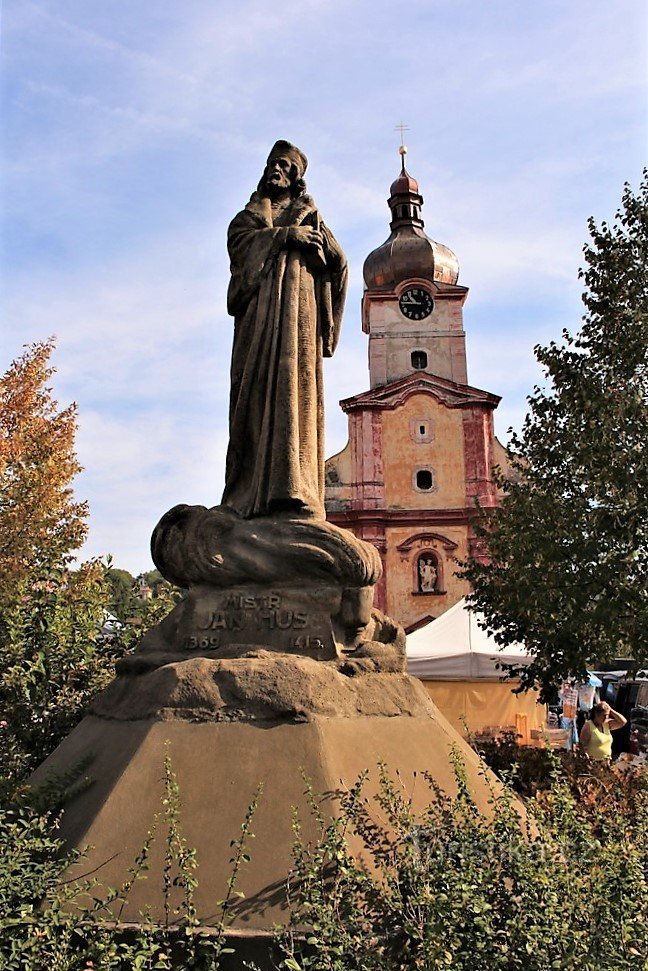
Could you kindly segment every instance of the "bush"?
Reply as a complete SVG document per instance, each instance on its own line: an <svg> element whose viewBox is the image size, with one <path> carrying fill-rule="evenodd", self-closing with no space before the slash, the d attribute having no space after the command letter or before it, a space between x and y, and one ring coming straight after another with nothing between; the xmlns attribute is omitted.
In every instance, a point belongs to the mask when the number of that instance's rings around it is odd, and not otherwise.
<svg viewBox="0 0 648 971"><path fill-rule="evenodd" d="M223 956L233 952L225 945L230 905L240 894L235 885L239 870L249 860L245 850L259 793L255 797L242 824L240 837L232 841L232 870L225 900L214 903L221 909L214 933L208 937L197 932L198 922L194 905L196 854L183 837L180 819L180 794L169 756L164 765L165 791L160 813L156 815L145 843L122 886L95 898L91 879L82 883L60 882L60 873L82 854L65 854L57 832L57 818L39 808L44 795L64 795L72 779L52 780L44 792L33 792L0 813L0 843L4 850L0 866L0 967L5 971L91 971L122 971L184 968L199 971L219 971ZM133 882L146 877L149 856L154 840L162 838L165 846L163 888L166 920L158 925L142 913L140 926L124 929L118 920Z"/></svg>
<svg viewBox="0 0 648 971"><path fill-rule="evenodd" d="M283 935L284 967L293 971L439 971L450 968L454 971L581 969L612 971L643 968L648 960L648 793L644 780L637 784L635 813L631 822L620 812L596 805L585 814L566 782L555 780L539 801L529 801L529 820L522 826L510 787L492 794L492 819L479 813L466 787L461 764L457 764L458 798L449 798L427 777L431 800L423 815L416 815L406 794L383 773L378 798L369 801L363 794L363 781L343 796L341 817L327 824L322 818L322 837L316 846L304 846L297 826L295 864L291 879L293 913L289 930ZM348 848L350 839L361 839L367 861L362 866ZM310 928L306 941L299 935L302 927Z"/></svg>
<svg viewBox="0 0 648 971"><path fill-rule="evenodd" d="M586 818L598 834L604 830L608 819L615 820L621 816L634 824L642 809L645 786L645 775L630 770L621 763L612 764L592 761L579 752L573 753L561 749L556 751L520 746L514 733L504 733L496 740L471 741L475 749L489 767L504 781L508 782L516 792L526 798L535 797L541 805L544 800L543 793L551 790L557 781L567 786L574 800L575 811Z"/></svg>
<svg viewBox="0 0 648 971"><path fill-rule="evenodd" d="M461 762L456 758L457 797L449 797L426 775L416 781L429 789L429 806L416 814L400 780L392 781L382 768L378 795L369 799L364 777L349 791L338 794L340 814L332 820L322 803L309 791L311 810L319 820L320 839L306 845L296 818L294 863L288 879L290 914L288 926L277 931L278 967L291 971L465 971L549 971L556 968L574 971L636 971L648 961L648 787L644 776L633 780L632 811L626 814L611 779L599 778L616 797L592 801L590 783L575 789L556 771L552 782L527 801L528 816L524 816L510 786L492 789L490 814L480 814L468 790ZM220 935L211 938L201 935L193 902L196 856L183 837L180 825L180 794L168 759L163 808L126 882L105 900L93 898L93 885L60 885L61 849L54 820L42 813L42 791L29 807L24 800L0 815L0 838L5 849L0 870L0 964L9 971L64 971L190 968L214 971L222 967L230 906L237 898L236 877L249 858L246 849L256 798L232 846L232 876L221 909ZM142 916L141 925L126 935L114 915L133 881L145 875L152 841L165 839L164 897L168 902L167 919L159 926ZM71 778L49 787L45 795L56 802L75 783ZM75 916L65 907L73 900Z"/></svg>
<svg viewBox="0 0 648 971"><path fill-rule="evenodd" d="M166 615L176 602L176 589L161 590L159 596L141 604L136 623L124 623L111 632L106 632L105 621L111 596L105 563L95 560L84 564L76 570L50 568L0 611L0 709L3 713L0 729L0 799L26 780L28 776L78 724L93 699L114 677L116 659L133 650L143 634Z"/></svg>

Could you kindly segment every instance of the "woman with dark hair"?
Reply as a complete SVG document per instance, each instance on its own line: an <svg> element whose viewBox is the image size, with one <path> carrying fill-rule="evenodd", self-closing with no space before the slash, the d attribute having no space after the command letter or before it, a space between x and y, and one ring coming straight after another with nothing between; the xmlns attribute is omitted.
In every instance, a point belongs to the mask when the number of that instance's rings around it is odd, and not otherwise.
<svg viewBox="0 0 648 971"><path fill-rule="evenodd" d="M627 723L625 717L611 709L610 705L605 702L600 702L591 707L590 720L586 721L580 734L580 748L588 757L596 761L610 761L612 754L612 731L622 728Z"/></svg>

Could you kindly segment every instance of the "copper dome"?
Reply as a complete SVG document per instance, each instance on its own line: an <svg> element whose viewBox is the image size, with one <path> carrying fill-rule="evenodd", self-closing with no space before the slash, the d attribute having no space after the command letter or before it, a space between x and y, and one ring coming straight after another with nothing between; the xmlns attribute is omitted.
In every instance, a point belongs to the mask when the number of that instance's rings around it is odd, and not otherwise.
<svg viewBox="0 0 648 971"><path fill-rule="evenodd" d="M417 182L405 169L403 164L402 171L391 186L388 204L392 213L391 234L383 244L369 254L365 261L363 271L366 289L392 289L399 283L408 279L417 278L436 283L457 284L459 269L457 257L449 248L432 240L425 234L421 211L423 200Z"/></svg>
<svg viewBox="0 0 648 971"><path fill-rule="evenodd" d="M409 193L418 194L419 190L418 182L404 169L403 169L397 178L392 184L390 188L390 196Z"/></svg>

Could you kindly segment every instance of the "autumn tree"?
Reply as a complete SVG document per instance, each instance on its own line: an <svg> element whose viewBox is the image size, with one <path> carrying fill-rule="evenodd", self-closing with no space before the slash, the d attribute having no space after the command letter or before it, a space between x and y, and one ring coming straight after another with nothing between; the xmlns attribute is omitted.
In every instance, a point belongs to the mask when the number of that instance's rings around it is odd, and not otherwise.
<svg viewBox="0 0 648 971"><path fill-rule="evenodd" d="M562 342L534 349L546 377L546 388L536 387L528 400L529 410L520 434L511 439L513 475L502 481L505 497L500 509L485 514L480 525L492 559L488 564L472 562L464 572L474 588L471 604L485 614L488 627L501 644L523 641L533 653L533 662L522 675L524 686L537 684L548 690L564 677L582 674L587 666L627 656L640 666L648 664L648 242L648 177L647 173L637 194L625 187L621 208L613 224L589 222L590 241L584 248L585 259L583 300L586 310L580 332L575 336L564 330Z"/></svg>
<svg viewBox="0 0 648 971"><path fill-rule="evenodd" d="M90 693L106 682L106 663L99 650L106 590L103 565L95 560L73 570L70 563L86 535L87 504L74 500L72 481L80 469L74 448L77 421L75 404L60 409L48 384L54 372L49 362L54 345L52 340L31 345L8 369L0 384L0 705L4 725L0 736L3 770L14 780L26 775L53 748L79 717Z"/></svg>
<svg viewBox="0 0 648 971"><path fill-rule="evenodd" d="M81 469L75 453L76 405L59 408L49 384L54 371L49 362L55 344L52 340L32 345L9 367L0 384L0 795L20 782L47 756L83 716L92 698L113 678L116 658L133 649L144 632L164 617L176 602L178 591L157 575L156 598L143 604L138 599L130 573L112 567L111 561L92 560L76 566L75 554L87 534L87 503L74 500L73 480ZM106 625L106 618L119 602L125 615L135 615L132 623Z"/></svg>
<svg viewBox="0 0 648 971"><path fill-rule="evenodd" d="M75 404L60 410L48 386L53 370L49 363L54 344L52 339L31 345L8 369L0 383L0 600L15 597L17 589L31 582L50 567L64 565L81 545L86 535L87 504L74 500L71 482L81 469L74 450L77 421Z"/></svg>

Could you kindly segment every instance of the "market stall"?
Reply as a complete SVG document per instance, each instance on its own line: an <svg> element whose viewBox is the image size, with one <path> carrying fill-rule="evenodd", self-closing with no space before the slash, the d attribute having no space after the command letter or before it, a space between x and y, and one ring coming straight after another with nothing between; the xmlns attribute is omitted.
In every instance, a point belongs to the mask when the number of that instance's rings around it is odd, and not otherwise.
<svg viewBox="0 0 648 971"><path fill-rule="evenodd" d="M514 694L514 689L519 686L519 680L503 680L502 664L529 664L530 658L523 644L511 645L501 651L494 639L480 625L483 616L468 609L466 601L462 599L437 619L407 636L408 673L421 679L434 703L459 731L463 731L464 718L470 731L477 734L506 729L517 731L526 742L533 732L543 731L546 723L546 707L537 703L537 692Z"/></svg>

